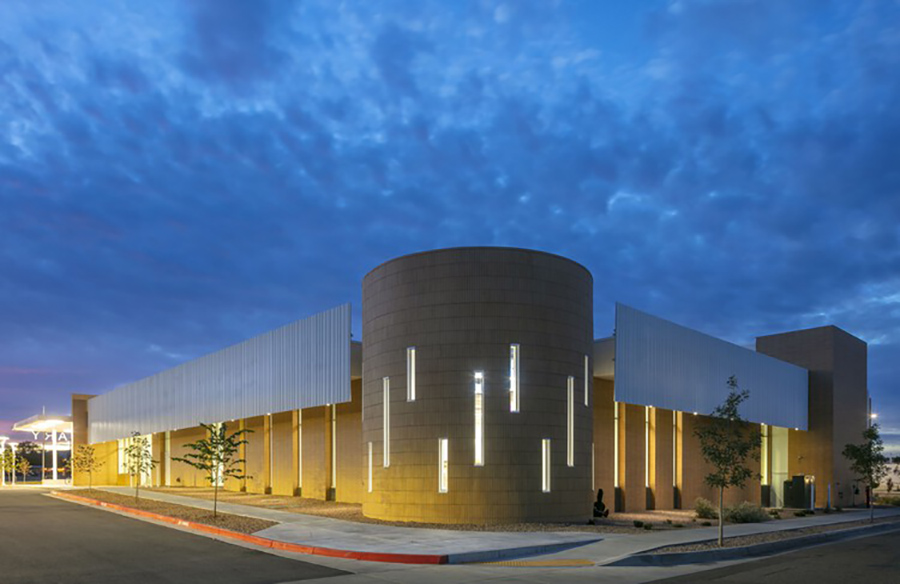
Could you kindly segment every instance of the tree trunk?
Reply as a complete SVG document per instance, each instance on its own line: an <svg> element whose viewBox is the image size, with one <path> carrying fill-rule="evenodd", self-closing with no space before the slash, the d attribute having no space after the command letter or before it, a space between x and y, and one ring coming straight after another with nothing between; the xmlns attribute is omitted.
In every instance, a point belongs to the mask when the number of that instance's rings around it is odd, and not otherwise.
<svg viewBox="0 0 900 584"><path fill-rule="evenodd" d="M869 492L871 493L868 498L869 502L870 512L870 523L874 523L874 489L869 488Z"/></svg>
<svg viewBox="0 0 900 584"><path fill-rule="evenodd" d="M218 481L217 479L214 485L214 518L218 517L217 516L217 503L218 485Z"/></svg>
<svg viewBox="0 0 900 584"><path fill-rule="evenodd" d="M724 487L719 487L719 509L718 514L719 518L718 523L718 546L723 548L724 520Z"/></svg>

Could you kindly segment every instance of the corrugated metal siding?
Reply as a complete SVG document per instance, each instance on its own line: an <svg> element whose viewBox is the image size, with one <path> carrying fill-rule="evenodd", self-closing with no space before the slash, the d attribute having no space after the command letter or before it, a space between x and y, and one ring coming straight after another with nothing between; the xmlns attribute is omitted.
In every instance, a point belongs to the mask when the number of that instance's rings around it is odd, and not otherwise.
<svg viewBox="0 0 900 584"><path fill-rule="evenodd" d="M196 426L201 422L211 423L303 408L350 401L351 341L351 307L346 304L290 324L144 379L88 400L89 441L100 442L126 437L134 431L145 434Z"/></svg>
<svg viewBox="0 0 900 584"><path fill-rule="evenodd" d="M808 374L807 370L639 311L618 303L616 307L615 400L638 405L648 405L681 411L708 414L727 397L727 379L734 374L741 388L750 390L750 399L742 406L741 415L750 421L784 427L795 427L806 430L808 414Z"/></svg>

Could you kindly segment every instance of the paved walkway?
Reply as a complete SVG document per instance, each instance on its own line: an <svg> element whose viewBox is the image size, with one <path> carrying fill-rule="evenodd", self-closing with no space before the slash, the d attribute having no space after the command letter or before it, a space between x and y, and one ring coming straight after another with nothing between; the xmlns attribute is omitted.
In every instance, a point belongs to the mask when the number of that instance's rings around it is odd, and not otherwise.
<svg viewBox="0 0 900 584"><path fill-rule="evenodd" d="M607 564L624 557L666 546L712 540L717 538L717 526L676 530L663 530L647 533L630 535L618 534L605 534L602 542L587 545L574 550L567 550L549 555L545 555L540 559L563 559L586 558L593 560L599 565ZM823 514L802 518L774 520L763 523L730 525L725 525L725 537L751 535L818 526L852 522L869 518L869 511L865 509L850 509L839 513ZM890 509L876 509L875 518L895 516L900 518L900 507Z"/></svg>
<svg viewBox="0 0 900 584"><path fill-rule="evenodd" d="M356 522L237 504L219 502L218 508L220 512L276 521L278 525L257 532L253 535L280 541L327 548L361 552L448 555L450 563L485 561L550 553L600 541L601 535L582 532L484 532L415 528ZM143 491L140 497L205 509L213 509L211 501L159 492ZM133 490L126 487L104 487L107 491L133 495Z"/></svg>
<svg viewBox="0 0 900 584"><path fill-rule="evenodd" d="M261 531L255 535L287 542L355 551L449 555L452 564L541 554L541 560L587 559L599 565L607 564L623 557L669 545L690 543L716 539L717 527L664 530L634 534L594 534L582 532L479 532L401 527L348 521L230 503L219 503L219 511L275 521L280 524ZM841 513L821 514L810 517L770 521L754 524L726 525L725 536L731 537L850 522L869 518L869 511L864 509L850 509ZM158 492L144 491L142 497L211 510L211 501ZM900 508L876 509L874 517L900 516ZM132 490L125 487L107 487L108 491L131 494Z"/></svg>

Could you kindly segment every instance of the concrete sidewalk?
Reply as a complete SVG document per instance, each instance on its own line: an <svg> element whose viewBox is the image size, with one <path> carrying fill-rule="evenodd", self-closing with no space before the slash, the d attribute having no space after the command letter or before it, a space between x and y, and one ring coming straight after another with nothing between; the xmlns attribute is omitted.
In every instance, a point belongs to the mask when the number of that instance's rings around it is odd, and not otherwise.
<svg viewBox="0 0 900 584"><path fill-rule="evenodd" d="M541 560L589 560L598 565L608 564L628 556L666 546L712 540L716 538L717 527L654 531L634 534L570 532L477 532L403 527L348 521L230 503L219 503L222 512L276 521L278 525L259 531L255 535L286 542L362 552L448 555L451 563L483 562L528 556L541 555ZM870 513L865 509L850 509L840 513L820 514L810 517L769 521L765 523L726 525L725 537L733 537L844 523L867 519ZM142 497L199 508L212 509L211 501L145 490ZM900 516L900 508L875 510L875 518ZM134 492L127 487L106 487L108 491L129 494Z"/></svg>
<svg viewBox="0 0 900 584"><path fill-rule="evenodd" d="M482 562L558 552L600 541L601 535L580 532L482 532L402 527L349 521L230 503L219 503L218 508L220 512L275 521L278 525L254 533L254 535L283 542L357 552L394 554L448 555L448 563ZM212 501L144 490L140 497L204 509L212 509ZM133 490L126 487L104 487L101 489L121 494L133 494Z"/></svg>
<svg viewBox="0 0 900 584"><path fill-rule="evenodd" d="M606 565L628 556L653 550L661 547L715 540L717 536L717 526L712 527L677 530L658 531L634 535L612 534L604 534L602 542L587 545L574 550L566 550L548 555L542 556L541 560L587 558L599 565ZM869 511L865 509L850 509L839 513L823 514L802 518L769 521L764 523L746 524L726 524L725 529L725 538L785 531L818 526L839 524L869 519ZM876 509L874 518L891 517L900 517L900 508Z"/></svg>

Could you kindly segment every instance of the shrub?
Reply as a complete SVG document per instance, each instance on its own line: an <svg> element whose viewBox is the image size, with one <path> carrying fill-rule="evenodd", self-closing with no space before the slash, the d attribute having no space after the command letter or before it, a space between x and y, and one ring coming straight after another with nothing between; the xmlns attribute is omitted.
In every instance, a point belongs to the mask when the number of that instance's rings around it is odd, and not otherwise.
<svg viewBox="0 0 900 584"><path fill-rule="evenodd" d="M885 505L900 506L900 496L881 496L878 500L879 503Z"/></svg>
<svg viewBox="0 0 900 584"><path fill-rule="evenodd" d="M843 510L842 506L836 506L834 509L835 512L842 512Z"/></svg>
<svg viewBox="0 0 900 584"><path fill-rule="evenodd" d="M718 519L718 512L711 502L699 496L695 501L694 508L697 517L701 519Z"/></svg>
<svg viewBox="0 0 900 584"><path fill-rule="evenodd" d="M705 527L711 526L712 524L712 523L708 521L703 521L701 525Z"/></svg>
<svg viewBox="0 0 900 584"><path fill-rule="evenodd" d="M677 528L683 528L684 526L684 525L680 523L676 523L672 525L674 526L672 527Z"/></svg>
<svg viewBox="0 0 900 584"><path fill-rule="evenodd" d="M644 525L643 521L638 520L634 520L633 523L634 527L639 528L643 527Z"/></svg>
<svg viewBox="0 0 900 584"><path fill-rule="evenodd" d="M650 523L645 523L642 527L646 530L651 530L653 529L653 525Z"/></svg>
<svg viewBox="0 0 900 584"><path fill-rule="evenodd" d="M794 512L794 516L799 517L805 517L807 514L808 513L804 510L799 510Z"/></svg>
<svg viewBox="0 0 900 584"><path fill-rule="evenodd" d="M733 507L730 507L725 510L725 519L730 522L735 523L756 523L768 521L770 518L762 508L749 502L745 501Z"/></svg>
<svg viewBox="0 0 900 584"><path fill-rule="evenodd" d="M674 524L673 523L671 519L666 519L666 523L670 525Z"/></svg>
<svg viewBox="0 0 900 584"><path fill-rule="evenodd" d="M832 512L831 508L827 507L826 507L822 509L825 514L829 514Z"/></svg>

